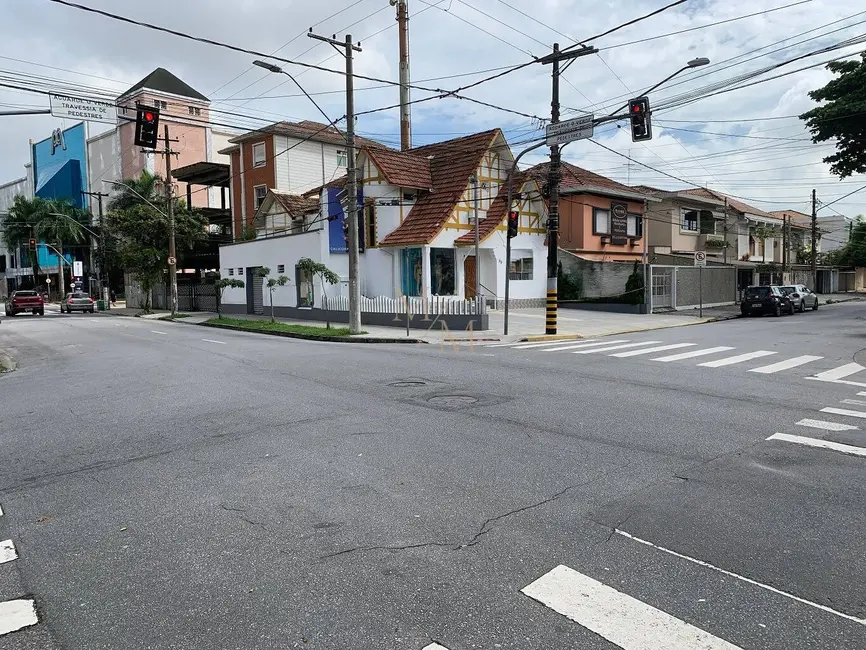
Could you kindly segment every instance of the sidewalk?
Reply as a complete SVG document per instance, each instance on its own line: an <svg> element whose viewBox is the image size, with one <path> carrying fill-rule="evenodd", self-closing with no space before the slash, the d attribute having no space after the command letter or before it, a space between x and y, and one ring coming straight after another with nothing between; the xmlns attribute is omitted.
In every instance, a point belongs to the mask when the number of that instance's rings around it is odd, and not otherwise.
<svg viewBox="0 0 866 650"><path fill-rule="evenodd" d="M545 336L545 309L512 309L509 314L509 335L504 335L504 312L491 310L489 314L489 329L484 331L448 330L431 316L428 327L422 328L411 327L408 334L404 324L399 327L362 325L366 338L382 339L407 338L434 344L497 342L519 341L524 339L543 340L550 338ZM708 317L700 319L693 315L650 315L622 314L565 309L560 309L558 313L558 334L551 338L587 338L703 323L712 320ZM192 312L185 318L178 319L174 322L188 324L199 324L217 316L214 312ZM115 307L101 314L112 316L134 317L141 313L138 309ZM324 328L325 324L320 321L314 321L277 318L278 322ZM259 320L269 320L269 315L247 315L231 314L231 318L241 318ZM140 318L159 319L169 315L169 311L160 310ZM346 326L334 322L333 326ZM416 317L416 323L422 322Z"/></svg>

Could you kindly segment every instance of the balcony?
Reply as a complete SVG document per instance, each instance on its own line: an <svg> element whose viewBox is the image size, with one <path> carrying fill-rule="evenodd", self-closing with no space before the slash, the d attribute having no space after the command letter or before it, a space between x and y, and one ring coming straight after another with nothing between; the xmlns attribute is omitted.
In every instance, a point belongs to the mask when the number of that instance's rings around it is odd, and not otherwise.
<svg viewBox="0 0 866 650"><path fill-rule="evenodd" d="M716 234L700 234L697 239L696 244L696 250L701 251L720 251L728 246L728 242L726 242L724 235Z"/></svg>

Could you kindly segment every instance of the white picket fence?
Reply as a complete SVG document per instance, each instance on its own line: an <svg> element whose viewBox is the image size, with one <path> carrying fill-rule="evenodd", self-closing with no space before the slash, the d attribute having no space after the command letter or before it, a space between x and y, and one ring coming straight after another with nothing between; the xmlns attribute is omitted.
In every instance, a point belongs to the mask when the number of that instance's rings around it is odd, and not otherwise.
<svg viewBox="0 0 866 650"><path fill-rule="evenodd" d="M486 313L486 305L481 297L466 300L447 296L435 296L428 298L414 296L408 298L409 314L426 315L473 315ZM405 314L407 307L407 297L402 297L397 299L383 296L372 298L361 296L361 312L376 313ZM323 306L326 310L342 311L349 311L349 301L347 296L324 297Z"/></svg>

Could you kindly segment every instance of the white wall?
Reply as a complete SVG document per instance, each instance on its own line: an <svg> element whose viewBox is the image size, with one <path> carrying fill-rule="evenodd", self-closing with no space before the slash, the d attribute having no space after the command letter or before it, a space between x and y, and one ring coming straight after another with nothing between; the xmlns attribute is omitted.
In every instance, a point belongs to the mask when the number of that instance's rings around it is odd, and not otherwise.
<svg viewBox="0 0 866 650"><path fill-rule="evenodd" d="M90 139L87 143L87 153L89 165L89 191L109 194L113 196L116 192L116 187L110 183L103 181L103 178L114 181L122 181L122 152L120 148L120 139L118 130L114 129ZM98 213L98 202L92 198L89 202L94 215ZM107 209L107 202L111 199L104 199L103 207Z"/></svg>
<svg viewBox="0 0 866 650"><path fill-rule="evenodd" d="M346 148L334 145L277 135L274 139L275 155L275 170L276 190L292 194L300 194L325 184L345 174L347 169L343 166L337 166L337 151Z"/></svg>
<svg viewBox="0 0 866 650"><path fill-rule="evenodd" d="M0 185L0 213L7 212L14 200L15 196L22 195L29 197L29 193L28 179L24 177L8 183Z"/></svg>

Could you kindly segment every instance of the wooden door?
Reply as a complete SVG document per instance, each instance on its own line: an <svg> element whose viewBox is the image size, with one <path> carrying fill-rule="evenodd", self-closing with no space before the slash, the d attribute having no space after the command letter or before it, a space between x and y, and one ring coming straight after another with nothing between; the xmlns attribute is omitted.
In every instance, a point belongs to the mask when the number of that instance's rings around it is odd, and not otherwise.
<svg viewBox="0 0 866 650"><path fill-rule="evenodd" d="M464 286L465 298L468 299L474 298L477 294L476 281L475 275L476 271L476 258L473 256L468 256L464 262Z"/></svg>

